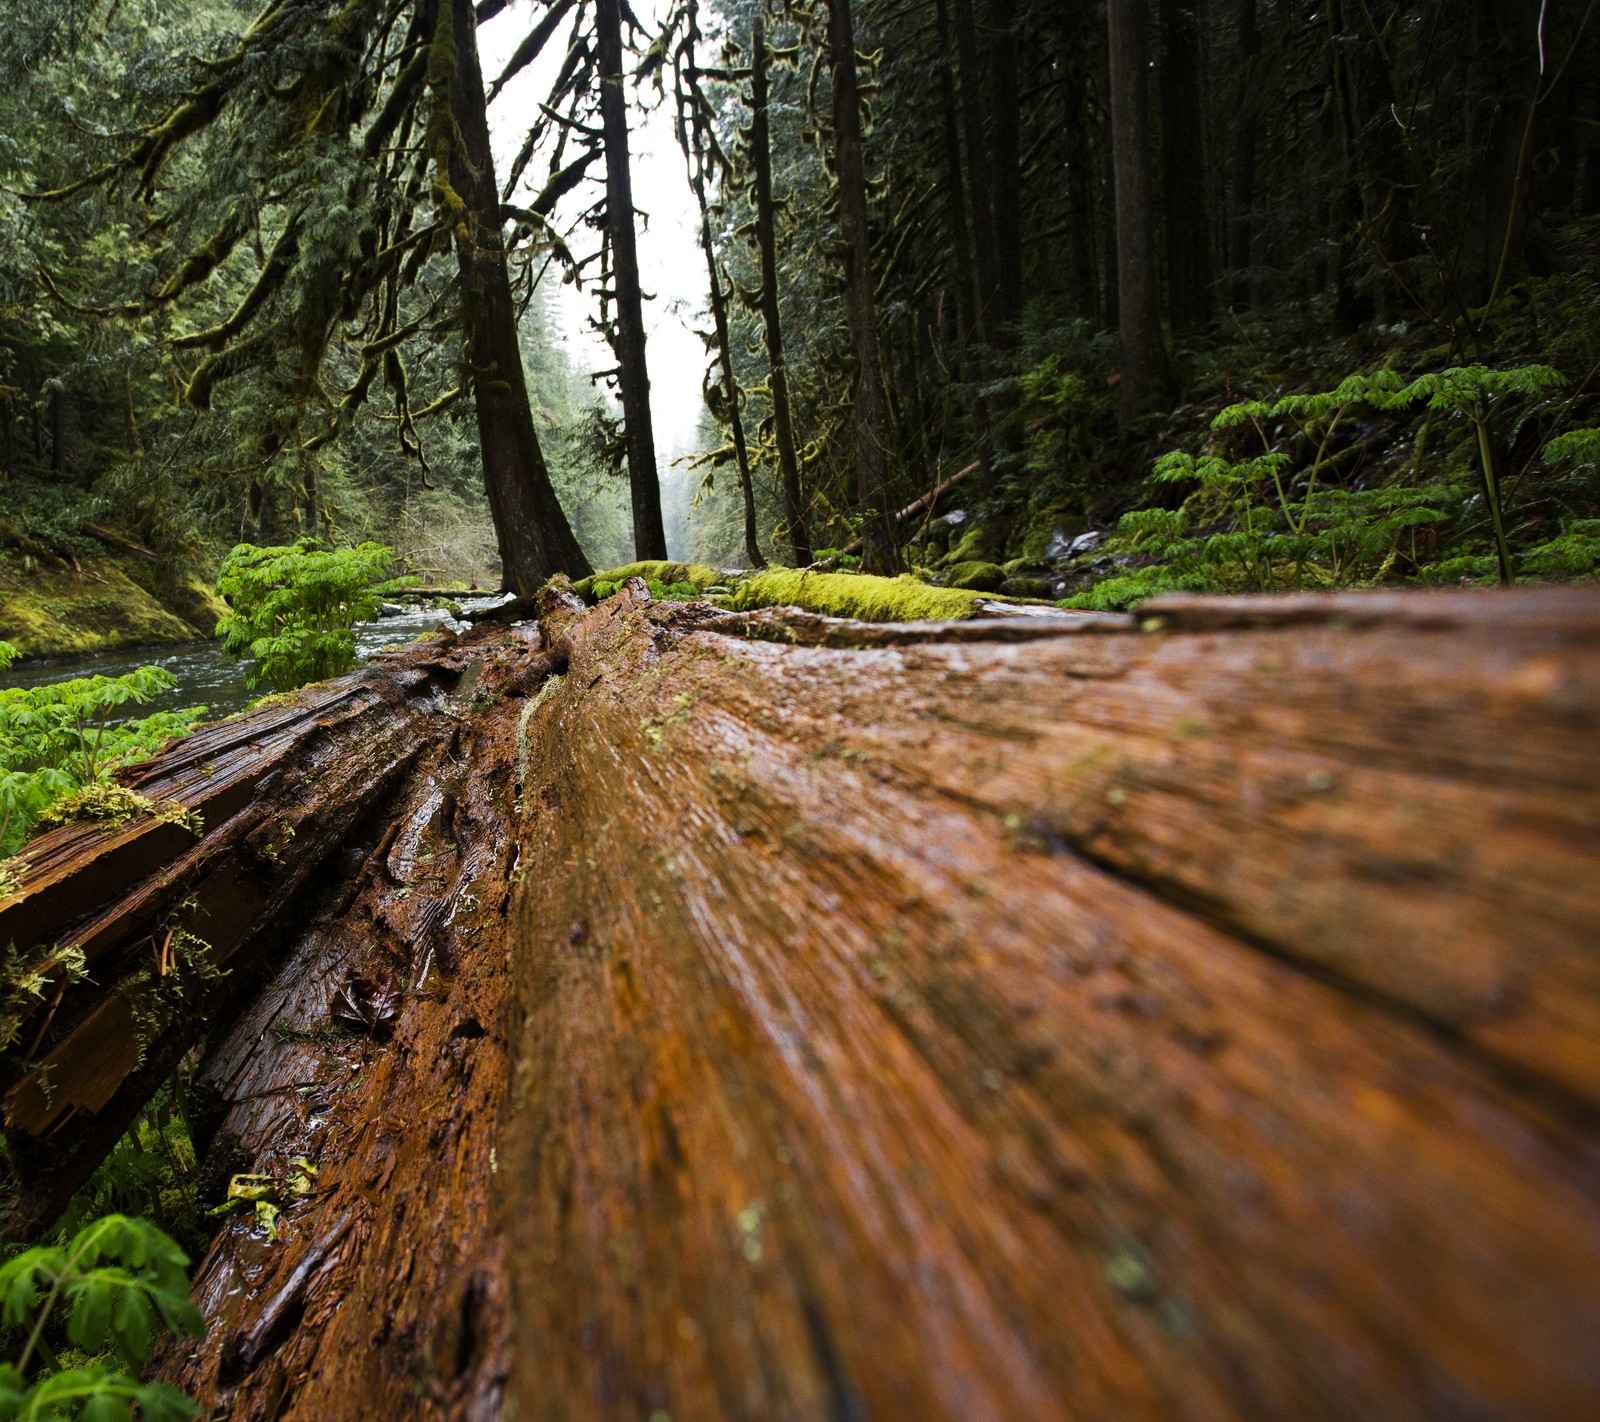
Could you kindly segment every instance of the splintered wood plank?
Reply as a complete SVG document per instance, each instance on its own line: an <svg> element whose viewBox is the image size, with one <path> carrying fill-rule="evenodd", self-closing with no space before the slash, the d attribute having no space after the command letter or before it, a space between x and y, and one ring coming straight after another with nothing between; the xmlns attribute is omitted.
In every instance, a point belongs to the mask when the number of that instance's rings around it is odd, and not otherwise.
<svg viewBox="0 0 1600 1422"><path fill-rule="evenodd" d="M115 831L70 825L31 844L21 892L0 911L0 930L26 963L42 965L58 984L22 1023L14 1049L4 1057L4 1129L14 1177L0 1212L8 1236L28 1238L55 1217L183 1054L256 985L276 943L292 931L292 906L324 865L343 851L355 826L392 796L417 758L456 732L448 696L493 642L509 677L532 655L526 638L495 629L456 640L420 644L349 677L308 689L289 704L198 731L125 775L126 782L155 801L200 809L206 820L202 839L168 824L140 823ZM90 976L68 983L60 967L79 952ZM175 941L185 958L165 952Z"/></svg>

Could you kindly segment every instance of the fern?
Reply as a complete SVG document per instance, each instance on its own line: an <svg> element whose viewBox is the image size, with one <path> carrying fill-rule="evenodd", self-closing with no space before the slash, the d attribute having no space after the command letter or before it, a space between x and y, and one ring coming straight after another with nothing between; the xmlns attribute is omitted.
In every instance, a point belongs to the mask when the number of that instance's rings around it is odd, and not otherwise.
<svg viewBox="0 0 1600 1422"><path fill-rule="evenodd" d="M0 689L0 857L14 853L42 817L58 802L88 787L108 784L114 769L149 756L169 739L186 733L206 709L201 707L155 713L142 719L112 720L114 715L131 704L141 704L177 685L172 675L157 667L144 667L118 677L92 676L37 687Z"/></svg>

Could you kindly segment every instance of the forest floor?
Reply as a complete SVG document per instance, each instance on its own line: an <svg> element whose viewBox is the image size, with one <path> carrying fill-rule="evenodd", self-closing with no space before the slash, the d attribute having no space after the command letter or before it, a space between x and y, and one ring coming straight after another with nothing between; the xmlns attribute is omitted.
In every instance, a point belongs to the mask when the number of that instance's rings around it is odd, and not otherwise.
<svg viewBox="0 0 1600 1422"><path fill-rule="evenodd" d="M38 906L37 941L84 909L97 855L153 851L78 933L102 964L40 1032L51 1091L14 1080L6 1099L14 1161L88 1136L74 1100L132 1101L105 1072L160 1070L124 1048L95 1054L94 1014L142 970L163 904L228 953L234 1006L216 1014L194 1085L213 1196L243 1172L270 1182L267 1213L241 1205L208 1245L195 1280L211 1333L161 1366L219 1417L286 1418L866 1418L1581 1416L1600 1404L1590 1353L1600 1255L1600 1000L1591 966L1600 905L1590 890L1600 818L1600 592L1589 588L1163 601L1141 612L886 625L656 598L629 580L596 607L552 585L533 624L482 624L195 738L135 773L144 792L215 808L199 844L155 853L171 826L54 830L0 933ZM162 1050L188 1052L198 1022L179 1014Z"/></svg>

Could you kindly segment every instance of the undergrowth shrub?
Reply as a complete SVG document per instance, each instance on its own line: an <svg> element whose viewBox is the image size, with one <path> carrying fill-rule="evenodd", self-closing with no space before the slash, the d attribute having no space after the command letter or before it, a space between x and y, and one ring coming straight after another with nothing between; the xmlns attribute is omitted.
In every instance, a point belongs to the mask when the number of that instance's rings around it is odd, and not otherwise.
<svg viewBox="0 0 1600 1422"><path fill-rule="evenodd" d="M1498 410L1513 402L1539 401L1566 383L1558 371L1540 365L1500 371L1472 365L1405 380L1389 369L1347 378L1330 391L1231 405L1212 420L1213 432L1253 428L1262 452L1242 458L1174 451L1155 462L1155 482L1196 486L1178 508L1138 509L1122 517L1117 530L1123 550L1149 562L1106 579L1066 601L1065 606L1106 610L1130 607L1157 593L1265 591L1346 587L1408 576L1431 582L1516 578L1517 572L1493 450L1493 424ZM1339 476L1333 438L1356 407L1395 412L1418 406L1463 420L1471 433L1474 473L1450 466L1423 478L1420 452L1412 467L1383 485L1366 488ZM1537 576L1582 577L1600 565L1600 520L1570 520L1559 536L1523 550L1522 570ZM1545 446L1545 462L1600 463L1600 431L1580 429ZM1308 459L1288 452L1295 446L1313 451Z"/></svg>
<svg viewBox="0 0 1600 1422"><path fill-rule="evenodd" d="M65 1243L27 1249L0 1266L0 1322L20 1343L16 1360L0 1363L0 1422L53 1422L57 1419L80 1419L84 1422L123 1422L137 1406L140 1422L175 1422L197 1416L200 1409L179 1389L163 1383L141 1383L137 1376L161 1331L202 1337L204 1324L188 1295L187 1256L164 1232L142 1219L113 1214L88 1224ZM88 1357L81 1365L67 1366L55 1349L63 1343Z"/></svg>
<svg viewBox="0 0 1600 1422"><path fill-rule="evenodd" d="M202 707L160 712L138 719L114 719L127 705L144 703L177 685L173 677L160 667L144 667L117 677L94 676L34 687L0 689L0 859L13 854L52 807L95 786L111 787L110 773L118 767L148 757L170 738L186 733L206 709ZM0 641L0 667L14 659L15 649Z"/></svg>
<svg viewBox="0 0 1600 1422"><path fill-rule="evenodd" d="M226 653L254 661L245 674L252 690L266 684L281 693L352 669L356 663L355 624L378 617L386 596L408 585L411 580L392 578L394 554L390 548L369 541L352 548L323 548L316 539L302 538L292 546L262 547L240 543L225 559L216 588L231 610L218 626Z"/></svg>

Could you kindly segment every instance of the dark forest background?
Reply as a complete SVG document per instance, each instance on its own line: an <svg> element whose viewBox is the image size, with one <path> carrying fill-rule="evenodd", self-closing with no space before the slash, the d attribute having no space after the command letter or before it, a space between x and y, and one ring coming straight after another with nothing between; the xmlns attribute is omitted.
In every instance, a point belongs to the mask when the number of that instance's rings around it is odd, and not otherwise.
<svg viewBox="0 0 1600 1422"><path fill-rule="evenodd" d="M38 6L4 0L0 95L0 532L9 564L106 555L105 528L205 575L235 541L379 538L433 580L494 579L502 555L480 406L501 391L474 341L467 219L503 239L539 458L591 567L662 555L646 515L663 469L636 394L638 278L629 292L630 197L617 183L616 103L667 105L677 118L709 245L704 445L691 470L665 470L664 523L674 550L714 564L803 563L853 547L873 566L1032 596L1126 601L1162 586L1268 587L1494 578L1498 515L1519 576L1580 576L1596 566L1597 502L1595 253L1600 239L1600 26L1577 0L1109 0L858 0L774 5L706 0L639 14L614 0L509 6L497 1L361 0L240 7L222 0L130 0ZM488 214L461 179L472 22L511 7L527 21L527 49L563 52L558 78L513 170L492 174L503 208ZM1481 372L1467 395L1385 409L1370 397L1285 412L1273 402L1391 369L1404 380L1453 368ZM576 279L618 358L596 385L553 330L549 290ZM1218 466L1151 469L1170 449L1217 457ZM1264 401L1245 427L1210 428L1219 410ZM581 227L604 235L594 257L572 256Z"/></svg>

